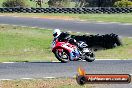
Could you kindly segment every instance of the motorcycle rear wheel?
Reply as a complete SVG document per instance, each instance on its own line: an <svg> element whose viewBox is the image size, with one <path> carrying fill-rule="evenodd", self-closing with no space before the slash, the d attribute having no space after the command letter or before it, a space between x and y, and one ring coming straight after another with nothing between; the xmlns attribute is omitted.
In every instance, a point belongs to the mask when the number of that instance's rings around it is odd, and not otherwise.
<svg viewBox="0 0 132 88"><path fill-rule="evenodd" d="M56 58L63 63L66 63L70 61L70 57L69 53L65 50L63 49L62 53L61 51L60 53L58 49L56 49L54 53Z"/></svg>
<svg viewBox="0 0 132 88"><path fill-rule="evenodd" d="M94 53L89 54L91 55L85 57L85 60L88 62L93 62L95 60L95 56Z"/></svg>

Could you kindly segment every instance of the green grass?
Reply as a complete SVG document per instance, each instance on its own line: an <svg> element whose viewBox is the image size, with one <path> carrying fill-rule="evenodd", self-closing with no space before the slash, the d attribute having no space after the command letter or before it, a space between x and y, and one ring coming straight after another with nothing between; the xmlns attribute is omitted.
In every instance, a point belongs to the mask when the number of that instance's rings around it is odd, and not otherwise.
<svg viewBox="0 0 132 88"><path fill-rule="evenodd" d="M83 19L89 21L99 21L112 22L117 22L128 23L132 23L132 14L91 14L87 15L83 14L85 15L78 15L78 18Z"/></svg>
<svg viewBox="0 0 132 88"><path fill-rule="evenodd" d="M50 44L52 40L52 36L51 31L38 29L24 28L20 27L6 26L0 26L0 59L1 63L3 61L35 61L33 60L41 61L45 60L46 61L51 61L53 59L52 54L50 48Z"/></svg>
<svg viewBox="0 0 132 88"><path fill-rule="evenodd" d="M122 38L123 46L117 47L113 49L103 50L96 52L95 55L96 55L98 59L104 58L115 59L113 58L122 59L132 59L132 37L131 39L127 38Z"/></svg>
<svg viewBox="0 0 132 88"><path fill-rule="evenodd" d="M17 27L8 25L0 25L0 62L11 61L53 61L57 60L54 56L52 52L51 51L50 47L52 39L53 39L52 35L52 31L48 30L44 30L36 28L32 28L24 27L26 28L21 27ZM105 58L105 59L109 58L108 59L114 58L112 59L132 59L132 39L127 38L123 38L123 40L124 46L115 48L113 49L105 50L96 52L96 58L98 59L102 58L101 59Z"/></svg>
<svg viewBox="0 0 132 88"><path fill-rule="evenodd" d="M41 18L49 16L47 17L49 18L57 18L55 19L60 18L64 19L62 18L64 18L76 20L80 20L91 21L95 22L93 21L98 21L111 22L115 22L128 23L132 23L132 13L124 14L64 14L60 13L54 14L49 13L51 14L46 13L48 14L36 13L0 13L0 15L6 15L13 16L17 16L32 17L43 17Z"/></svg>

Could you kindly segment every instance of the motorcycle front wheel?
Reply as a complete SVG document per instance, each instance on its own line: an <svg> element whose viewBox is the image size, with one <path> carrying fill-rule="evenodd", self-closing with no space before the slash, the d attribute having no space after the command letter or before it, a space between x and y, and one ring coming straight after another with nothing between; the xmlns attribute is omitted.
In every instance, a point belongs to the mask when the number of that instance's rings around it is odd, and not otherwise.
<svg viewBox="0 0 132 88"><path fill-rule="evenodd" d="M70 61L70 56L68 52L65 50L63 49L59 50L61 49L56 49L54 53L56 58L63 63L66 63Z"/></svg>

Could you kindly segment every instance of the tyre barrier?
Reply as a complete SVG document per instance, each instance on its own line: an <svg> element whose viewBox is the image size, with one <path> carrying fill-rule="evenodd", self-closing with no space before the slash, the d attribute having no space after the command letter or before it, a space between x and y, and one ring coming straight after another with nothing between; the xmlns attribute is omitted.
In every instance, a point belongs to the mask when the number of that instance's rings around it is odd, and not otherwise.
<svg viewBox="0 0 132 88"><path fill-rule="evenodd" d="M80 14L95 13L101 13L99 14L104 13L110 14L115 13L132 13L132 7L126 8L122 8L108 7L94 7L80 8L25 8L22 7L18 8L0 8L0 13L15 13L13 12L20 13L69 13Z"/></svg>
<svg viewBox="0 0 132 88"><path fill-rule="evenodd" d="M89 47L89 48L96 47L97 46L105 49L109 49L113 48L117 46L121 46L122 44L122 43L118 35L111 33L112 34L98 35L100 34L94 35L72 35L72 38L76 39L78 41L83 41L87 43Z"/></svg>

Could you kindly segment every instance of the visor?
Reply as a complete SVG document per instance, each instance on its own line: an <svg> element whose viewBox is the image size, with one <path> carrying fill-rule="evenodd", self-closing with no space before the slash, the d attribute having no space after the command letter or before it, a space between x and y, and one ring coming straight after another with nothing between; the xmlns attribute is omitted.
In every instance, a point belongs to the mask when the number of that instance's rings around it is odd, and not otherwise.
<svg viewBox="0 0 132 88"><path fill-rule="evenodd" d="M57 33L54 33L53 36L56 37L57 35Z"/></svg>

